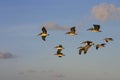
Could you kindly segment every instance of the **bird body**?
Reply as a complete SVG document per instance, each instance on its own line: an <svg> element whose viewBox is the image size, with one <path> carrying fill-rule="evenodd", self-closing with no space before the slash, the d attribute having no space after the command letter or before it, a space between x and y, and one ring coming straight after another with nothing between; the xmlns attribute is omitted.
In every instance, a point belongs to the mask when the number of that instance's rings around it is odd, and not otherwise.
<svg viewBox="0 0 120 80"><path fill-rule="evenodd" d="M48 36L48 34L44 33L42 33L38 35L42 36Z"/></svg>

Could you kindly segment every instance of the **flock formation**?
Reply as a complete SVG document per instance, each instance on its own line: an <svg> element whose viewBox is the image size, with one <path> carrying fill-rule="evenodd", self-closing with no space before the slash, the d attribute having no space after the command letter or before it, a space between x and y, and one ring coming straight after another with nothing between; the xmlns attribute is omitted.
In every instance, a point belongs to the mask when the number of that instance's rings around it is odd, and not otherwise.
<svg viewBox="0 0 120 80"><path fill-rule="evenodd" d="M104 38L104 40L106 43L96 44L93 43L93 41L84 41L80 44L84 44L84 46L81 46L76 49L79 49L79 55L83 54L82 53L86 54L88 50L91 46L95 45L97 51L99 48L105 47L106 44L107 43L114 40L112 39L114 38L108 37L106 38ZM57 50L56 54L53 54L61 58L63 56L64 56L66 55L62 53L62 51L64 48L60 43L59 45L54 47L54 48L58 49ZM46 41L46 37L50 35L48 34L46 29L43 25L42 30L42 32L37 35L40 36L41 36L42 40L45 41ZM94 24L92 25L94 26L88 29L87 30L87 31L96 32L102 32L100 29L100 25ZM69 32L64 33L67 34L71 36L77 35L75 27L76 26L72 27L71 27Z"/></svg>

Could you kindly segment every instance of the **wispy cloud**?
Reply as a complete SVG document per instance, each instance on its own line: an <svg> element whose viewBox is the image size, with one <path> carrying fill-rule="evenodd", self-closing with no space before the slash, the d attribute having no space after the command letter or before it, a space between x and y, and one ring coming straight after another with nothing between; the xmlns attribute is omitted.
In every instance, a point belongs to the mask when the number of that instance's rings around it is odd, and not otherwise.
<svg viewBox="0 0 120 80"><path fill-rule="evenodd" d="M53 78L65 78L65 75L60 73L55 73L54 75L53 73Z"/></svg>
<svg viewBox="0 0 120 80"><path fill-rule="evenodd" d="M0 59L4 59L15 58L16 56L9 52L5 53L0 52Z"/></svg>
<svg viewBox="0 0 120 80"><path fill-rule="evenodd" d="M19 75L32 74L34 74L38 72L38 71L30 69L31 70L22 71L18 72Z"/></svg>
<svg viewBox="0 0 120 80"><path fill-rule="evenodd" d="M41 70L42 73L51 73L55 71L52 70Z"/></svg>
<svg viewBox="0 0 120 80"><path fill-rule="evenodd" d="M25 76L37 77L47 79L48 76L51 80L53 79L53 80L57 79L61 79L66 78L66 75L57 71L51 70L41 70L31 69L27 69L29 70L24 70L17 73L18 75Z"/></svg>
<svg viewBox="0 0 120 80"><path fill-rule="evenodd" d="M67 77L63 74L59 72L57 72L53 70L42 70L41 72L45 74L50 74L52 78L58 79L61 78L65 78Z"/></svg>
<svg viewBox="0 0 120 80"><path fill-rule="evenodd" d="M49 30L66 30L70 28L67 26L60 26L54 22L50 22L48 23L44 23L43 26L44 26Z"/></svg>
<svg viewBox="0 0 120 80"><path fill-rule="evenodd" d="M102 3L98 5L93 7L91 11L92 17L103 22L107 21L108 20L120 20L120 7L116 7L116 6L112 4Z"/></svg>

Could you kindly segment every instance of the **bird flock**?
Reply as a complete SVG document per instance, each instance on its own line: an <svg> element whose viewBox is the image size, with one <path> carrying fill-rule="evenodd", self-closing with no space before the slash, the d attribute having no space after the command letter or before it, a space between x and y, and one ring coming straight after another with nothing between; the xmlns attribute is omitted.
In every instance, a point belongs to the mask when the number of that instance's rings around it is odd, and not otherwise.
<svg viewBox="0 0 120 80"><path fill-rule="evenodd" d="M84 46L81 46L76 49L79 49L79 55L83 54L82 53L86 54L89 48L94 45L97 51L99 48L105 47L106 43L111 42L109 41L113 41L113 38L109 37L105 38L104 39L105 43L96 44L92 42L94 41L89 41L89 40L81 42L81 44L84 44ZM59 45L54 47L54 48L58 49L57 50L56 54L53 54L59 57L60 59L63 55L64 56L66 55L62 53L62 50L65 49L60 43ZM43 31L37 35L40 36L41 36L42 40L45 41L46 41L46 37L50 35L48 34L46 29L44 25L41 30ZM88 29L87 30L87 31L96 32L102 32L100 29L100 25L97 24L93 24L93 27L92 27ZM74 26L70 28L70 30L71 31L64 33L69 35L72 36L77 35L76 30L75 28L77 27Z"/></svg>

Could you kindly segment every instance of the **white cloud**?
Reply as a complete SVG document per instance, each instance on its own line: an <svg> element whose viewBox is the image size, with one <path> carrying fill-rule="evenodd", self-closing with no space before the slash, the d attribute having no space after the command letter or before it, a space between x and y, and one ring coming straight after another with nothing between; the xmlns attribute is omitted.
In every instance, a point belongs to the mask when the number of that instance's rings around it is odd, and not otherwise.
<svg viewBox="0 0 120 80"><path fill-rule="evenodd" d="M92 17L96 19L104 22L108 20L120 20L120 7L116 7L116 6L112 4L103 3L101 4L100 4L96 6L93 7L91 11L92 15Z"/></svg>
<svg viewBox="0 0 120 80"><path fill-rule="evenodd" d="M53 77L56 78L65 78L65 75L64 75L60 73L57 73L53 74Z"/></svg>
<svg viewBox="0 0 120 80"><path fill-rule="evenodd" d="M60 26L54 22L48 22L50 23L46 23L42 25L44 26L49 30L68 30L70 28L67 26Z"/></svg>

